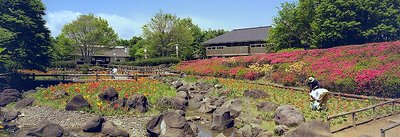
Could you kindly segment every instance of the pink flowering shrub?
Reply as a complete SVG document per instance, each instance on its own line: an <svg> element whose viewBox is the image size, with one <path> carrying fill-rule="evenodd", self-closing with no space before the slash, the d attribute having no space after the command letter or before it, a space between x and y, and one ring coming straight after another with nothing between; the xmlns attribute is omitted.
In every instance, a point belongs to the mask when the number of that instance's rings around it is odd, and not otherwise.
<svg viewBox="0 0 400 137"><path fill-rule="evenodd" d="M248 67L255 63L260 64L268 64L272 66L271 75L263 78L279 83L291 86L304 86L305 80L308 76L315 76L321 82L322 86L334 91L367 95L373 95L389 97L399 97L400 73L400 41L391 42L372 43L361 45L351 45L326 49L304 50L299 50L276 53L265 54L227 58L214 58L210 59L186 61L178 65L176 69L183 71L190 74L223 77L227 77L254 80L264 76L254 71Z"/></svg>

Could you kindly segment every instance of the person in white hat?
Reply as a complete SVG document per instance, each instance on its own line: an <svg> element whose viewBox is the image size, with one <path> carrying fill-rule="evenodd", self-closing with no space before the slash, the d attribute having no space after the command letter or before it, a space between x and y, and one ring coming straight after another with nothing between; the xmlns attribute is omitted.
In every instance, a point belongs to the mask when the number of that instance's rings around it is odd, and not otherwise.
<svg viewBox="0 0 400 137"><path fill-rule="evenodd" d="M314 78L309 76L307 85L308 84L310 88L310 92L309 94L311 98L311 100L310 105L312 110L321 110L326 109L328 98L329 100L330 95L329 91L325 89L320 87L319 82Z"/></svg>
<svg viewBox="0 0 400 137"><path fill-rule="evenodd" d="M317 80L313 77L309 77L307 81L307 84L310 88L310 92L313 90L320 88L321 88L318 80Z"/></svg>

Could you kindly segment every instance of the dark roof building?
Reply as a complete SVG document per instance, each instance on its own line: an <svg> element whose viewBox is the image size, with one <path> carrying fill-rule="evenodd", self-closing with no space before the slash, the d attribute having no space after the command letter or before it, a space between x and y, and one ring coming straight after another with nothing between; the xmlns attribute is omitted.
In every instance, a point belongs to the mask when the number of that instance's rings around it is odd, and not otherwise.
<svg viewBox="0 0 400 137"><path fill-rule="evenodd" d="M206 53L208 57L222 57L231 56L250 55L263 53L267 53L266 52L265 42L269 35L270 26L262 26L264 27L259 27L239 29L235 29L222 35L209 40L202 43L206 45Z"/></svg>

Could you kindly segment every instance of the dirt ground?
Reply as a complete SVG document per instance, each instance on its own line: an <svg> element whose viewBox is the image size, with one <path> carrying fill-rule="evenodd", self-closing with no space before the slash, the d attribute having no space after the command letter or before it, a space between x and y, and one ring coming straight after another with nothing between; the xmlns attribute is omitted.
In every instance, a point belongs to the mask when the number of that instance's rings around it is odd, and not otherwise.
<svg viewBox="0 0 400 137"><path fill-rule="evenodd" d="M358 137L362 135L367 135L373 137L380 137L381 135L380 130L381 128L389 126L391 124L393 124L392 120L400 121L400 114L397 115L384 118L361 125L359 125L354 128L350 128L333 134L334 137ZM400 126L399 126L385 132L386 134L386 136L384 137L400 137Z"/></svg>

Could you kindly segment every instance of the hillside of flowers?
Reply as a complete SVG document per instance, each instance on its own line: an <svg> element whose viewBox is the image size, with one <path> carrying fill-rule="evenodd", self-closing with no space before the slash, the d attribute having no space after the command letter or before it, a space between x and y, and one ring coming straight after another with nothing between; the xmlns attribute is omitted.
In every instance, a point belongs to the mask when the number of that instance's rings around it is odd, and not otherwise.
<svg viewBox="0 0 400 137"><path fill-rule="evenodd" d="M344 46L326 49L304 50L298 50L290 52L284 52L227 58L215 58L200 60L195 60L183 62L176 66L177 69L189 74L208 76L224 77L253 80L261 79L290 86L304 86L307 77L314 76L320 81L323 87L336 92L342 92L356 94L380 96L381 97L400 97L400 40L394 42L372 43L361 45L354 45Z"/></svg>

